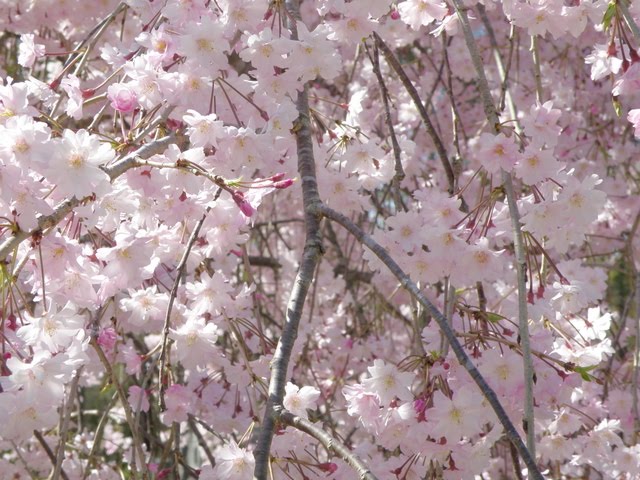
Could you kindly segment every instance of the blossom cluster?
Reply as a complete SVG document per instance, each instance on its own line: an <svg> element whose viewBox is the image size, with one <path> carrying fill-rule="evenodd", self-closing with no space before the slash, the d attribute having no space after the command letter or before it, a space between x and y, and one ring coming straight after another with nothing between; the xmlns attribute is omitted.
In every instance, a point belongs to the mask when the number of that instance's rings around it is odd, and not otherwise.
<svg viewBox="0 0 640 480"><path fill-rule="evenodd" d="M379 478L523 478L499 419L426 310L402 287L383 258L326 220L318 226L323 248L294 344L283 348L281 337L291 316L290 295L299 289L309 215L309 185L316 186L322 202L353 221L388 254L444 316L524 439L525 391L532 387L536 462L548 478L636 478L640 473L637 392L640 222L636 136L640 136L637 90L640 68L639 7L601 0L465 2L472 28L468 33L458 0L345 0L250 2L235 0L42 1L0 4L6 65L0 66L0 314L0 476L8 478L63 476L70 479L117 479L125 469L135 478L251 479L257 466L257 440L273 395L269 386L278 352L291 348L291 361L278 407L343 444ZM356 478L352 463L304 429L278 421L268 455L271 478ZM517 271L522 248L530 354L523 346ZM483 81L499 111L498 125L487 123ZM299 157L314 156L316 177L299 176ZM528 386L523 356L533 361L533 383ZM486 78L481 82L472 60L477 53ZM469 33L480 51L471 51ZM513 179L513 197L504 178Z"/></svg>

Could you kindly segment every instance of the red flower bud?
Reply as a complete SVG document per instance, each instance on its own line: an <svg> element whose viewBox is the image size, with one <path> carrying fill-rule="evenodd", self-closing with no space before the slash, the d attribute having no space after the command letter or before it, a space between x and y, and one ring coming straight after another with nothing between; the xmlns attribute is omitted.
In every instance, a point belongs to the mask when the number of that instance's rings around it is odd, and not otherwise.
<svg viewBox="0 0 640 480"><path fill-rule="evenodd" d="M82 98L85 99L91 98L94 94L95 94L96 90L91 88L90 89L82 90Z"/></svg>
<svg viewBox="0 0 640 480"><path fill-rule="evenodd" d="M321 471L328 472L328 474L332 474L336 472L338 469L338 465L332 462L326 462L324 463L318 464L318 467Z"/></svg>
<svg viewBox="0 0 640 480"><path fill-rule="evenodd" d="M292 185L294 181L293 179L285 179L285 180L277 182L274 183L273 187L277 189L285 189Z"/></svg>

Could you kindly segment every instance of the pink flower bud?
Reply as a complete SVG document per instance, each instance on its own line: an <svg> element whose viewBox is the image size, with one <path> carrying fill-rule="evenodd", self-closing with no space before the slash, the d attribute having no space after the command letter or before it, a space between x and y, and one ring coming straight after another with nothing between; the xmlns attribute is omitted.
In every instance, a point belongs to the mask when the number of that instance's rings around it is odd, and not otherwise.
<svg viewBox="0 0 640 480"><path fill-rule="evenodd" d="M254 210L250 203L245 199L243 194L239 191L234 191L232 195L233 199L240 209L243 214L248 217L252 217Z"/></svg>
<svg viewBox="0 0 640 480"><path fill-rule="evenodd" d="M111 84L107 90L107 97L111 102L111 106L116 110L122 113L128 113L133 111L138 105L136 93L129 87L123 84Z"/></svg>
<svg viewBox="0 0 640 480"><path fill-rule="evenodd" d="M276 182L281 180L284 178L285 174L284 172L280 173L275 174L268 178L269 181Z"/></svg>
<svg viewBox="0 0 640 480"><path fill-rule="evenodd" d="M394 20L398 20L400 17L400 15L398 11L397 10L393 10L390 15L391 19Z"/></svg>

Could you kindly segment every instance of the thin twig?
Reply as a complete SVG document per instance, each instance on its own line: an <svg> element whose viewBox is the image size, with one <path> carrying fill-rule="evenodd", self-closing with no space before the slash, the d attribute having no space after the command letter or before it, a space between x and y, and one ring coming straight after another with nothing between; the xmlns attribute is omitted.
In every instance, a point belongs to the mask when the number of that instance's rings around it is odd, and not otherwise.
<svg viewBox="0 0 640 480"><path fill-rule="evenodd" d="M633 18L627 4L625 0L620 0L616 2L617 7L621 10L623 16L626 22L636 39L636 40L640 41L640 29Z"/></svg>
<svg viewBox="0 0 640 480"><path fill-rule="evenodd" d="M149 475L141 442L138 431L135 427L134 417L125 392L104 352L95 337L91 337L90 344L95 350L101 362L107 373L107 375L115 387L122 407L124 411L126 421L130 428L133 442L134 453L137 455L132 455L131 465L133 472L134 478L138 478L139 474L136 465L136 456L137 456L141 465L142 475L143 479L148 479Z"/></svg>
<svg viewBox="0 0 640 480"><path fill-rule="evenodd" d="M46 454L54 465L56 464L56 457L54 453L51 449L43 435L38 430L34 430L34 435L42 447ZM70 480L64 469L61 469L60 476L65 480ZM29 471L28 466L25 462L25 466L31 475L30 469ZM14 451L18 452L17 446ZM32 474L33 479L34 478Z"/></svg>
<svg viewBox="0 0 640 480"><path fill-rule="evenodd" d="M105 407L94 434L91 449L88 456L88 464L86 467L82 478L84 479L90 475L92 469L95 465L98 458L96 454L102 442L104 431L108 421L110 412L113 407L116 403L118 396L117 392L116 392Z"/></svg>
<svg viewBox="0 0 640 480"><path fill-rule="evenodd" d="M538 35L531 35L531 49L534 66L534 76L536 88L536 99L538 103L542 104L543 102L544 94L542 84L542 80L540 58L538 42Z"/></svg>
<svg viewBox="0 0 640 480"><path fill-rule="evenodd" d="M215 466L215 459L202 434L199 429L195 420L193 416L189 416L188 421L189 427L196 437L199 445L204 451L209 461L211 466Z"/></svg>
<svg viewBox="0 0 640 480"><path fill-rule="evenodd" d="M405 177L405 173L401 161L401 150L394 130L389 104L389 94L380 69L378 43L374 43L373 54L369 56L373 66L373 70L377 78L379 85L385 113L384 117L389 133L394 154L395 164L395 175L393 181L399 196L400 193L400 186ZM368 54L370 49L364 44Z"/></svg>

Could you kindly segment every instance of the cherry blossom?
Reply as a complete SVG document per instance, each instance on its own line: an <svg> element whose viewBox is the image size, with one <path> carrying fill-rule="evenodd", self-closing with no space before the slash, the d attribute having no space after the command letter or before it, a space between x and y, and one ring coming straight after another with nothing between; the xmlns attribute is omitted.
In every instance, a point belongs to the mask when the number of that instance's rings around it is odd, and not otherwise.
<svg viewBox="0 0 640 480"><path fill-rule="evenodd" d="M10 2L0 7L4 24L0 92L0 423L0 470L10 477L274 479L544 478L629 479L638 476L637 344L639 216L637 163L640 8L628 2L356 0L258 2L190 0L65 1Z"/></svg>
<svg viewBox="0 0 640 480"><path fill-rule="evenodd" d="M288 410L295 414L306 418L307 416L306 410L313 407L320 395L320 391L312 387L308 386L299 387L289 382L285 388L286 392L283 401L283 406Z"/></svg>

